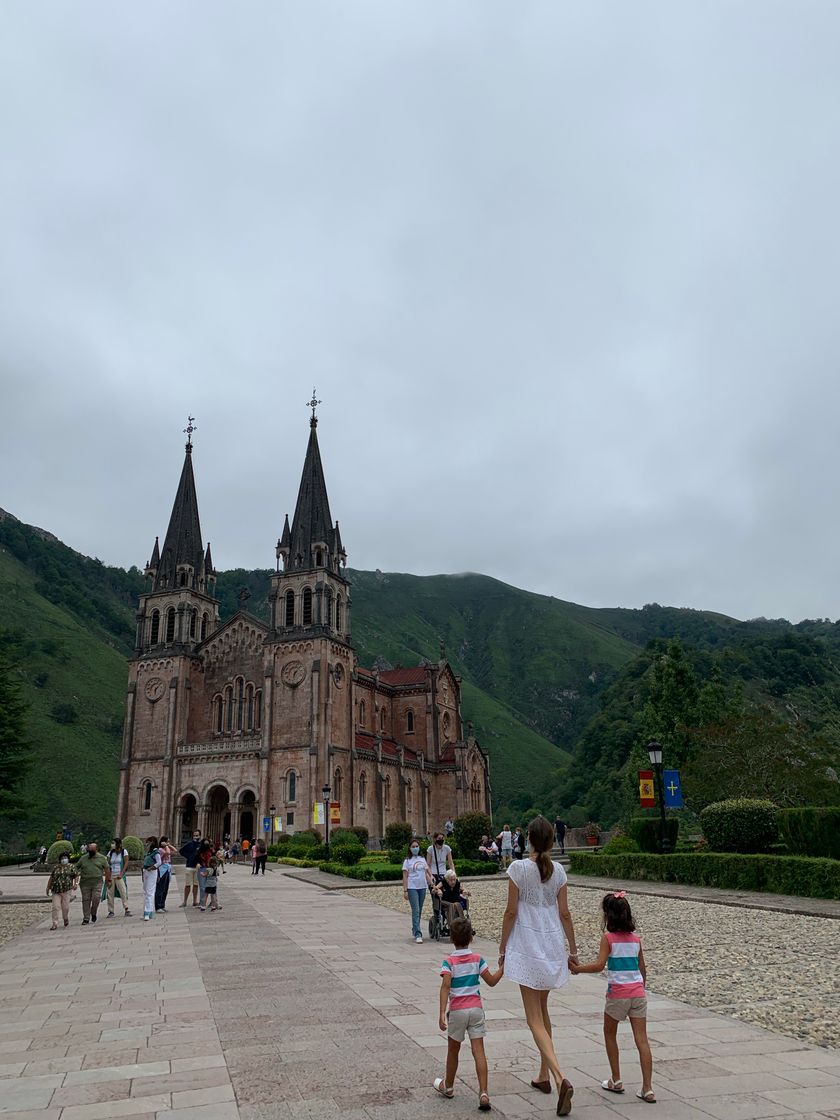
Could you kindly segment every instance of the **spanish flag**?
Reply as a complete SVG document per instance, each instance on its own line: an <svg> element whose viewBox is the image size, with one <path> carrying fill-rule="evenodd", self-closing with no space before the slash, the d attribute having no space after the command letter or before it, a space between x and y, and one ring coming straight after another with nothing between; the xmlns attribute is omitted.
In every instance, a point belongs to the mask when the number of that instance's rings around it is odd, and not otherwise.
<svg viewBox="0 0 840 1120"><path fill-rule="evenodd" d="M640 804L642 808L651 808L655 807L654 775L652 771L646 770L639 770L639 788Z"/></svg>

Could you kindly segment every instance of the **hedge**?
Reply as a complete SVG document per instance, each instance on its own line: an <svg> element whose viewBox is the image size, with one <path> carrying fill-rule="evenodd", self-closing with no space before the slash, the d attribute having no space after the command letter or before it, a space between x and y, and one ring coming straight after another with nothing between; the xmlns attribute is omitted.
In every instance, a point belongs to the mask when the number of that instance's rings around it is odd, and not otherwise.
<svg viewBox="0 0 840 1120"><path fill-rule="evenodd" d="M780 837L791 852L799 855L840 859L840 807L806 807L780 810L777 816Z"/></svg>
<svg viewBox="0 0 840 1120"><path fill-rule="evenodd" d="M49 848L47 854L47 863L52 865L59 862L60 855L65 854L72 855L73 851L73 846L71 842L64 840L57 840Z"/></svg>
<svg viewBox="0 0 840 1120"><path fill-rule="evenodd" d="M605 877L618 882L624 880L647 880L705 886L737 890L749 890L816 898L840 899L840 861L824 858L726 853L683 853L664 855L644 853L611 856L600 854L594 855L572 852L571 857L571 871L575 874Z"/></svg>
<svg viewBox="0 0 840 1120"><path fill-rule="evenodd" d="M298 867L319 867L318 861L280 856L282 857L272 857L271 861L281 864Z"/></svg>
<svg viewBox="0 0 840 1120"><path fill-rule="evenodd" d="M0 866L9 866L26 863L31 864L37 861L37 854L29 853L14 855L0 855Z"/></svg>
<svg viewBox="0 0 840 1120"><path fill-rule="evenodd" d="M123 848L128 852L130 860L143 860L146 848L142 840L138 837L130 835L122 838Z"/></svg>
<svg viewBox="0 0 840 1120"><path fill-rule="evenodd" d="M735 798L710 804L701 811L699 818L705 839L713 850L718 852L757 853L765 852L778 839L777 808L772 801L746 798Z"/></svg>
<svg viewBox="0 0 840 1120"><path fill-rule="evenodd" d="M631 839L637 843L642 852L660 852L660 817L633 817L630 822L629 832ZM674 817L666 817L665 824L666 836L670 843L671 852L675 849L679 831L679 819Z"/></svg>

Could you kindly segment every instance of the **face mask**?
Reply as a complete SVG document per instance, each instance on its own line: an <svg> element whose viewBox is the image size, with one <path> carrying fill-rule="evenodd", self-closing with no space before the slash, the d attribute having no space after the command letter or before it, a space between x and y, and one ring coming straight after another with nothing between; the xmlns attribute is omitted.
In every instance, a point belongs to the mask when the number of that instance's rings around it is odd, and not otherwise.
<svg viewBox="0 0 840 1120"><path fill-rule="evenodd" d="M67 857L63 857L60 861L63 865L69 864L69 860Z"/></svg>
<svg viewBox="0 0 840 1120"><path fill-rule="evenodd" d="M419 852L419 846L412 846L410 850L413 855L417 855Z"/></svg>
<svg viewBox="0 0 840 1120"><path fill-rule="evenodd" d="M443 845L443 839L439 839L435 841L435 845L439 847Z"/></svg>

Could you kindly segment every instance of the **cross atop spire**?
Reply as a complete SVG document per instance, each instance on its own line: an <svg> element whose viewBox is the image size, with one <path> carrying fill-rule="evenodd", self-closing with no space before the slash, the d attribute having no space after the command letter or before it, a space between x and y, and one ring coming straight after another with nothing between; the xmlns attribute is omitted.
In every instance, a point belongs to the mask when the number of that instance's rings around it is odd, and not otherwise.
<svg viewBox="0 0 840 1120"><path fill-rule="evenodd" d="M317 425L317 421L316 408L321 402L317 397L315 388L313 387L312 399L307 402L307 407L311 408L312 414L310 421L310 426L314 429Z"/></svg>
<svg viewBox="0 0 840 1120"><path fill-rule="evenodd" d="M198 428L194 424L195 417L190 415L188 417L188 425L183 431L188 437L185 449L188 454L191 454L192 448L192 442L191 438L192 434Z"/></svg>

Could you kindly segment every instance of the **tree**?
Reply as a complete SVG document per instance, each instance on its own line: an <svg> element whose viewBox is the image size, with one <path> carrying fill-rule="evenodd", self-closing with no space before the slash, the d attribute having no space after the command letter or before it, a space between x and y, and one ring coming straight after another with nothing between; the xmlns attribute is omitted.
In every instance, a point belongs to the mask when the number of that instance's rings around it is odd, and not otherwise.
<svg viewBox="0 0 840 1120"><path fill-rule="evenodd" d="M0 815L8 815L16 809L15 792L30 764L29 746L25 732L26 705L23 699L10 662L4 658L0 658Z"/></svg>
<svg viewBox="0 0 840 1120"><path fill-rule="evenodd" d="M650 739L657 739L662 744L668 764L679 765L687 757L691 744L688 729L696 723L699 694L694 670L680 642L675 640L669 643L665 652L654 658L650 671L649 694L642 715L642 747Z"/></svg>

